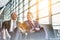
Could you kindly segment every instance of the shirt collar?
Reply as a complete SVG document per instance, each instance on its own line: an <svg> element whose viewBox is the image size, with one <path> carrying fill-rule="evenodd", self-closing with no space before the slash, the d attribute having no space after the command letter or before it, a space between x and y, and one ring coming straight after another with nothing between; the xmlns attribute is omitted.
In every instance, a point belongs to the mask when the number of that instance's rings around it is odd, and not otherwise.
<svg viewBox="0 0 60 40"><path fill-rule="evenodd" d="M18 21L16 20L12 20L11 18L11 21Z"/></svg>

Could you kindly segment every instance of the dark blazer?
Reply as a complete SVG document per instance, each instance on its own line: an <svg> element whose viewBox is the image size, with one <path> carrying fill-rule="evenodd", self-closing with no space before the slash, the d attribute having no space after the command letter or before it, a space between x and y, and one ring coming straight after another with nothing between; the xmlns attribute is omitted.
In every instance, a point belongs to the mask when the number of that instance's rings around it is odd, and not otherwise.
<svg viewBox="0 0 60 40"><path fill-rule="evenodd" d="M8 31L9 32L11 24L11 20L7 21L4 21L2 24L2 29L7 29ZM14 30L15 32L17 30L17 26Z"/></svg>

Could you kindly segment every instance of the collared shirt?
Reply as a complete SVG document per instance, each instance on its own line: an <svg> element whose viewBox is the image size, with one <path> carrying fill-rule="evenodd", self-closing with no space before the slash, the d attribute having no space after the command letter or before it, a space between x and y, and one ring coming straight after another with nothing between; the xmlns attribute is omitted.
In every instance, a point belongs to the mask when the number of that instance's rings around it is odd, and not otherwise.
<svg viewBox="0 0 60 40"><path fill-rule="evenodd" d="M12 31L17 27L16 24L16 20L11 20L10 32L14 32Z"/></svg>

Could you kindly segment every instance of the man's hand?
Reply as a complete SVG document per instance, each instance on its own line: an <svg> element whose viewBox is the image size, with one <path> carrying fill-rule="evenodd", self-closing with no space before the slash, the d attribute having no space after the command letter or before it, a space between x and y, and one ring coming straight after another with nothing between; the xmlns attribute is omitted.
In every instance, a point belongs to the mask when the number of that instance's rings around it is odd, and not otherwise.
<svg viewBox="0 0 60 40"><path fill-rule="evenodd" d="M35 30L39 31L41 29L39 28L35 28Z"/></svg>
<svg viewBox="0 0 60 40"><path fill-rule="evenodd" d="M2 32L3 32L3 39L6 39L6 33L4 28Z"/></svg>
<svg viewBox="0 0 60 40"><path fill-rule="evenodd" d="M6 28L6 33L9 38L11 38L11 36L8 32Z"/></svg>

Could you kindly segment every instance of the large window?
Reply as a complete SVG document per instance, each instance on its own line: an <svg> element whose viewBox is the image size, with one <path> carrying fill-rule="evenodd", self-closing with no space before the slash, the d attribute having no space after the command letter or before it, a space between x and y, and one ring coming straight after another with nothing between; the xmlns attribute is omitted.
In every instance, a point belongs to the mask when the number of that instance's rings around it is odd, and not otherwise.
<svg viewBox="0 0 60 40"><path fill-rule="evenodd" d="M31 0L30 2L30 6L34 5L35 3L36 5L36 0Z"/></svg>
<svg viewBox="0 0 60 40"><path fill-rule="evenodd" d="M13 11L16 11L18 13L18 18L20 22L26 21L27 20L27 12L30 11L33 14L33 19L39 18L39 22L40 24L49 24L50 22L52 22L53 27L54 25L59 25L60 24L60 21L59 20L60 20L60 0L18 0L18 1L14 0L11 3L13 4L10 6L11 9L8 9L8 7L6 8L6 10L5 10L5 16L7 12L7 15L10 15L8 13L12 13ZM11 11L9 12L9 10ZM52 21L49 20L52 20ZM51 1L51 2L50 2ZM8 5L9 6L9 5ZM8 9L8 10L7 9ZM7 18L7 17L6 18ZM9 18L9 17L8 17ZM51 19L50 19L51 18Z"/></svg>
<svg viewBox="0 0 60 40"><path fill-rule="evenodd" d="M24 13L24 21L28 20L27 19L27 14L28 10L27 9Z"/></svg>
<svg viewBox="0 0 60 40"><path fill-rule="evenodd" d="M19 11L20 9L19 14L22 15L20 14L21 12L23 17L22 18L25 22L27 19L27 12L30 11L33 15L33 19L36 19L38 14L39 22L42 24L48 24L49 22L49 17L48 14L49 14L48 5L48 0L24 0L22 3L20 0L21 4L20 2L20 7ZM44 17L46 18L39 19L42 17ZM48 16L48 17L46 17L45 16ZM38 9L38 13L37 11ZM21 18L20 16L19 18ZM28 8L29 8L29 9L28 10ZM44 20L45 20L45 21L44 22Z"/></svg>
<svg viewBox="0 0 60 40"><path fill-rule="evenodd" d="M59 29L60 27L59 28L60 23L59 19L60 21L60 0L52 0L52 24L54 29Z"/></svg>
<svg viewBox="0 0 60 40"><path fill-rule="evenodd" d="M60 14L58 14L53 16L52 17L53 25L60 25Z"/></svg>
<svg viewBox="0 0 60 40"><path fill-rule="evenodd" d="M48 0L41 0L43 1L39 2L38 7L39 12L38 10L39 15L39 19L40 17L39 22L41 24L49 24L49 15L48 17L49 13L48 4ZM46 16L47 16L47 17L46 18Z"/></svg>
<svg viewBox="0 0 60 40"><path fill-rule="evenodd" d="M28 9L28 4L27 4L25 5L24 6L24 10Z"/></svg>
<svg viewBox="0 0 60 40"><path fill-rule="evenodd" d="M24 0L24 5L28 4L28 0Z"/></svg>
<svg viewBox="0 0 60 40"><path fill-rule="evenodd" d="M60 12L60 3L56 3L55 5L52 5L52 14L56 14L56 13Z"/></svg>
<svg viewBox="0 0 60 40"><path fill-rule="evenodd" d="M23 14L22 12L19 16L19 20L18 21L22 23L23 21L22 17L23 19Z"/></svg>
<svg viewBox="0 0 60 40"><path fill-rule="evenodd" d="M60 0L51 0L53 5L55 3L59 1L60 1Z"/></svg>
<svg viewBox="0 0 60 40"><path fill-rule="evenodd" d="M48 8L46 8L44 9L39 11L39 19L41 17L48 16L49 13Z"/></svg>
<svg viewBox="0 0 60 40"><path fill-rule="evenodd" d="M48 8L48 0L44 0L38 3L40 4L39 5L38 4L39 10L46 8Z"/></svg>
<svg viewBox="0 0 60 40"><path fill-rule="evenodd" d="M39 19L39 23L42 24L49 24L49 17L47 17Z"/></svg>

